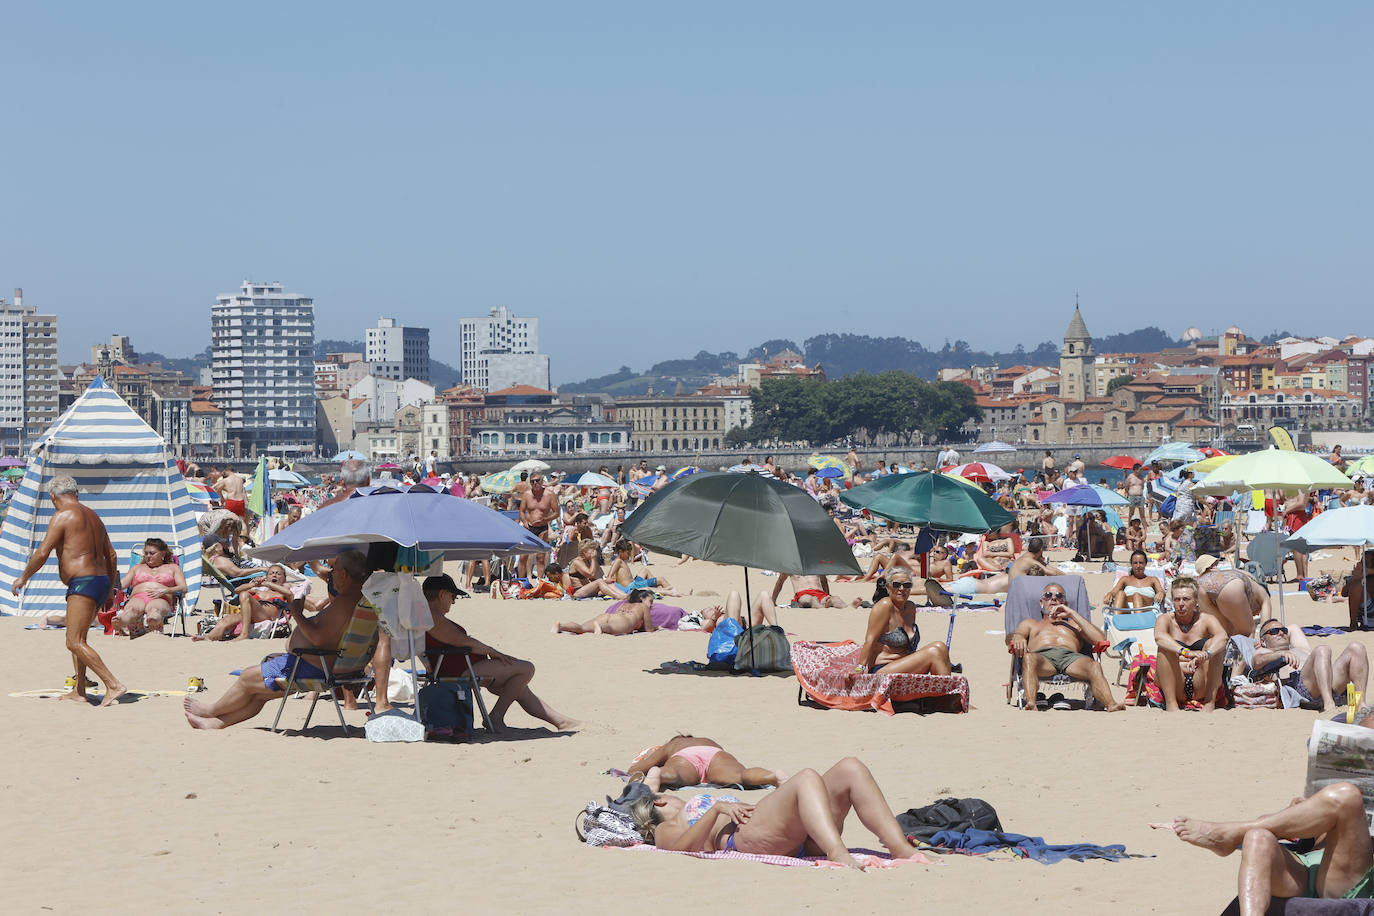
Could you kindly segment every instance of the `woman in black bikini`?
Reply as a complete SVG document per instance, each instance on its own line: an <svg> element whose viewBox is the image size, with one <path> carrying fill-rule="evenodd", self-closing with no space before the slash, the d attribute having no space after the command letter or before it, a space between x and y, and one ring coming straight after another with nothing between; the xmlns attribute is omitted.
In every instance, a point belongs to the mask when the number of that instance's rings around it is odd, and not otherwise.
<svg viewBox="0 0 1374 916"><path fill-rule="evenodd" d="M919 648L919 631L915 622L916 605L910 601L913 579L908 569L896 568L888 575L886 585L890 595L877 602L870 613L864 645L855 674L877 672L949 675L952 669L947 647L943 642L935 642Z"/></svg>

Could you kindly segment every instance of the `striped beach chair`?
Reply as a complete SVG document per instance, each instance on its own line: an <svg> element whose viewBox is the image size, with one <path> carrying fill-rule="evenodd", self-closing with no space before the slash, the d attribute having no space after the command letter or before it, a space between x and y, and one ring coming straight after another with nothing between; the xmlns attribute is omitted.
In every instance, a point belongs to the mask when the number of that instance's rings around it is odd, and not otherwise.
<svg viewBox="0 0 1374 916"><path fill-rule="evenodd" d="M337 649L329 650L306 648L289 649L295 659L286 678L276 678L276 686L284 691L272 728L273 732L279 731L278 724L289 696L296 691L312 692L312 699L302 730L307 729L321 692L328 691L346 737L350 733L335 689L347 687L362 688L372 679L365 670L371 661L378 642L378 617L376 608L360 597L353 615ZM328 676L321 679L299 678L295 674L303 655L318 655L323 658Z"/></svg>

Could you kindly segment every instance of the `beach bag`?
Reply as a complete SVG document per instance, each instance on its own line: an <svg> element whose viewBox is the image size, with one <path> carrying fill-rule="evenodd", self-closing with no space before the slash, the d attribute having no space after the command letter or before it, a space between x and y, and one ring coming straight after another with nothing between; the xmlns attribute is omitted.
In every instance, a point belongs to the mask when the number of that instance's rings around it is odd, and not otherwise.
<svg viewBox="0 0 1374 916"><path fill-rule="evenodd" d="M364 727L367 739L371 742L419 742L424 740L425 728L416 718L399 710L392 709L384 712L375 713L369 718Z"/></svg>
<svg viewBox="0 0 1374 916"><path fill-rule="evenodd" d="M747 671L756 669L761 672L793 671L790 655L790 645L781 627L765 625L751 628L739 634L735 639L736 653L734 664L734 671Z"/></svg>
<svg viewBox="0 0 1374 916"><path fill-rule="evenodd" d="M1246 682L1237 684L1231 688L1229 699L1235 708L1258 709L1280 709L1279 686L1272 676L1257 682Z"/></svg>
<svg viewBox="0 0 1374 916"><path fill-rule="evenodd" d="M970 830L981 830L999 832L1003 830L998 814L988 802L979 798L942 798L931 804L896 815L896 819L909 840L913 842L929 842L934 835L942 831L966 832Z"/></svg>
<svg viewBox="0 0 1374 916"><path fill-rule="evenodd" d="M1128 682L1131 686L1128 695L1134 696L1137 705L1151 705L1161 708L1165 706L1162 692L1155 681L1155 672L1156 656L1140 653L1135 656L1130 665Z"/></svg>
<svg viewBox="0 0 1374 916"><path fill-rule="evenodd" d="M724 663L733 661L736 656L736 639L743 630L742 624L732 618L724 617L718 621L709 639L707 657L710 662Z"/></svg>
<svg viewBox="0 0 1374 916"><path fill-rule="evenodd" d="M1315 600L1322 600L1331 597L1336 591L1336 583L1330 575L1324 574L1309 580L1307 584L1307 593Z"/></svg>
<svg viewBox="0 0 1374 916"><path fill-rule="evenodd" d="M431 732L449 732L446 736L461 737L473 735L475 725L470 685L464 681L429 684L420 689L418 698L420 713L427 730Z"/></svg>
<svg viewBox="0 0 1374 916"><path fill-rule="evenodd" d="M1171 495L1160 504L1160 513L1162 517L1172 518L1177 506L1177 496Z"/></svg>

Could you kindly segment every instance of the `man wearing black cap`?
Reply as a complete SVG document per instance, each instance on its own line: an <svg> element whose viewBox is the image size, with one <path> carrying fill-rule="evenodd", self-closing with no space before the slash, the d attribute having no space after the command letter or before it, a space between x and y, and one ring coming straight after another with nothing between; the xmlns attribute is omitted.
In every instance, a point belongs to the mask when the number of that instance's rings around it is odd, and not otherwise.
<svg viewBox="0 0 1374 916"><path fill-rule="evenodd" d="M448 647L470 647L472 668L480 683L499 699L488 713L495 728L504 728L504 716L512 703L518 703L529 715L547 722L560 731L573 731L581 724L545 704L528 688L536 669L531 662L509 656L469 635L465 629L447 615L460 591L451 576L444 574L426 578L421 586L435 623L426 635L426 650ZM464 677L467 667L460 656L441 656L437 668L439 677Z"/></svg>

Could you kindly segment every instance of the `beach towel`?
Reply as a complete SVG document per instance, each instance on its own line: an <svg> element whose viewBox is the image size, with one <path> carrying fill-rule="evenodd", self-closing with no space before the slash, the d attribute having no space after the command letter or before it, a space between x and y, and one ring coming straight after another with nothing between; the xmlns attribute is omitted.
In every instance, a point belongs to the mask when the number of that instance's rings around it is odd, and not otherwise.
<svg viewBox="0 0 1374 916"><path fill-rule="evenodd" d="M1345 635L1354 631L1349 627L1326 626L1316 625L1302 626L1302 632L1308 636L1321 637L1341 635Z"/></svg>
<svg viewBox="0 0 1374 916"><path fill-rule="evenodd" d="M1131 858L1154 857L1141 854L1129 854L1123 844L1101 845L1083 843L1056 845L1047 843L1040 837L975 829L963 832L943 831L932 837L930 844L932 851L953 851L973 855L983 855L1005 849L1012 849L1026 858L1048 865L1070 859L1077 861L1096 859L1115 861Z"/></svg>
<svg viewBox="0 0 1374 916"><path fill-rule="evenodd" d="M663 849L647 844L627 847L629 851L649 851L681 855L710 860L732 859L758 862L764 864L787 867L838 868L846 867L822 857L802 857L779 855L743 853L738 851L696 852ZM867 849L851 849L850 853L865 867L885 869L914 864L934 864L930 858L920 854L908 859L894 859L886 853Z"/></svg>
<svg viewBox="0 0 1374 916"><path fill-rule="evenodd" d="M894 714L893 701L902 702L928 697L958 696L962 712L969 710L968 680L961 675L886 674L882 673L854 674L863 647L852 641L829 643L799 641L792 644L792 660L794 671L804 691L815 702L833 709L872 709L890 715Z"/></svg>

